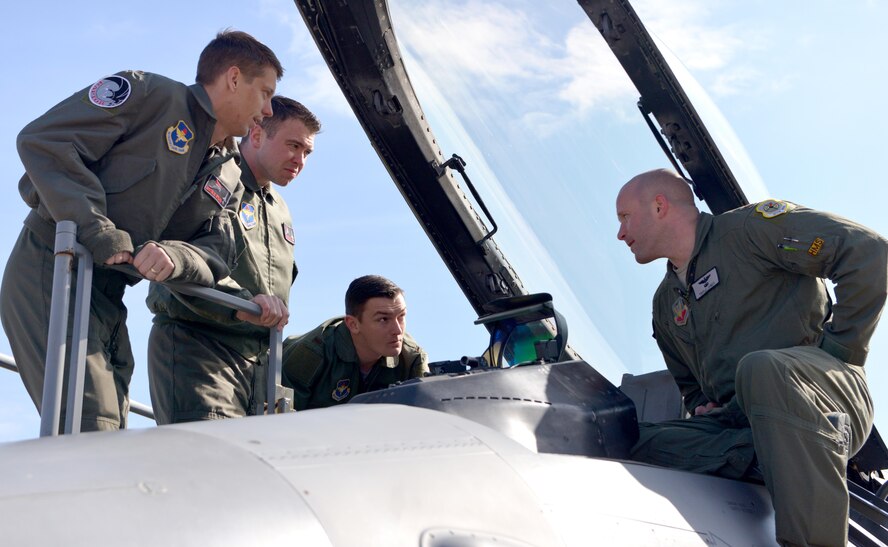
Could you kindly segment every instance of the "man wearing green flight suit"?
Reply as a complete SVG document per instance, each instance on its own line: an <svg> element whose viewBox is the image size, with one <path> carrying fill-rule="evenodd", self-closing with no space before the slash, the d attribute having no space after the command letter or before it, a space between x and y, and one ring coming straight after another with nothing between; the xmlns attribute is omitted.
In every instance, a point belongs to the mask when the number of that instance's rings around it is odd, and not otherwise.
<svg viewBox="0 0 888 547"><path fill-rule="evenodd" d="M385 388L396 382L423 376L429 371L427 355L406 332L406 305L402 289L382 276L368 275L356 279L349 285L345 299L346 316L330 319L308 333L298 337L289 337L283 343L283 384L294 389L294 408L298 410L327 407L345 403L357 394Z"/></svg>
<svg viewBox="0 0 888 547"><path fill-rule="evenodd" d="M294 236L289 208L271 183L286 186L302 172L308 155L313 151L315 134L320 131L320 123L310 111L297 101L275 96L272 100L273 115L256 124L241 142L243 197L239 205L236 226L237 264L230 276L216 285L217 289L257 303L262 309L262 316L233 311L201 299L176 295L160 284L151 283L147 304L155 316L149 340L148 359L151 398L157 424L236 417L252 414L254 391L263 389L268 360L269 328L282 329L289 317L287 306L291 286L297 272L293 258Z"/></svg>
<svg viewBox="0 0 888 547"><path fill-rule="evenodd" d="M888 242L869 229L832 214L814 211L788 202L769 200L714 216L698 211L688 184L671 170L654 170L635 177L624 186L617 197L618 238L627 244L641 265L662 257L669 260L666 276L654 297L654 336L683 397L690 419L640 425L640 439L631 452L634 460L735 478L761 477L770 492L776 513L776 538L783 545L846 545L849 501L846 483L847 460L865 443L873 423L873 410L863 365L888 292ZM823 279L835 281L837 302L833 307Z"/></svg>
<svg viewBox="0 0 888 547"><path fill-rule="evenodd" d="M7 264L0 293L0 317L25 385L39 411L42 395L52 281L55 222L69 219L77 224L79 242L90 251L97 265L131 264L145 278L157 281L173 280L210 286L227 275L234 258L233 224L241 191L233 137L246 134L251 125L272 114L270 101L283 70L274 53L245 32L227 31L219 33L200 54L195 85L187 86L156 74L127 70L102 79L66 99L24 128L18 138L18 150L26 171L18 186L22 197L32 209ZM125 321L124 288L139 279L110 269L98 268L94 275L90 313L82 431L125 428L128 409L128 388L134 365Z"/></svg>

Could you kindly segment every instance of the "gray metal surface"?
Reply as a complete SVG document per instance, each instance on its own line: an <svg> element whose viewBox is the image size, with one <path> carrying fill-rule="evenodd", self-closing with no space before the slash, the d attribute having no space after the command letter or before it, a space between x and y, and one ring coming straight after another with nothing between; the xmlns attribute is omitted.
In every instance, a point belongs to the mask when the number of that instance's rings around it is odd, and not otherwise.
<svg viewBox="0 0 888 547"><path fill-rule="evenodd" d="M592 367L583 361L568 361L559 363L527 365L503 369L476 370L468 373L414 379L386 389L360 394L351 399L350 403L375 403L402 404L436 410L463 417L485 425L538 452L614 458L627 457L638 436L636 414L631 401Z"/></svg>
<svg viewBox="0 0 888 547"><path fill-rule="evenodd" d="M288 544L300 537L304 545L329 545L326 535L300 496L272 469L254 455L223 440L169 428L52 437L0 445L0 467L3 471L0 493L0 544L14 546L77 546L122 545L208 546Z"/></svg>
<svg viewBox="0 0 888 547"><path fill-rule="evenodd" d="M5 475L0 484L0 538L7 545L254 545L273 539L295 545L378 546L415 546L431 532L453 531L455 540L432 545L490 545L481 540L502 537L502 545L558 546L619 545L772 545L774 523L766 489L750 484L612 460L535 453L492 429L457 416L399 405L350 405L279 415L165 426L148 430L93 433L0 444L0 467Z"/></svg>

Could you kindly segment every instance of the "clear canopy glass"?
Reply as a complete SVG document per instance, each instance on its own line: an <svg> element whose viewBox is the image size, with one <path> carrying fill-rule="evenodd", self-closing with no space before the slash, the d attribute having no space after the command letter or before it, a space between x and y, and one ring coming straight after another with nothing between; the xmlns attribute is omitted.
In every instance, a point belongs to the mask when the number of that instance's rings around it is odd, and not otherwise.
<svg viewBox="0 0 888 547"><path fill-rule="evenodd" d="M640 373L663 368L662 358L651 338L650 308L653 291L666 269L663 261L640 267L624 244L616 239L617 225L614 204L620 186L640 171L671 166L637 110L638 93L601 36L580 7L572 3L518 2L501 3L441 0L391 0L390 7L393 25L410 79L445 157L456 153L467 161L467 171L500 226L495 239L530 292L548 292L570 327L569 344L591 364L617 384L623 372ZM740 165L738 178L746 191L763 185L737 139L700 86L693 84L693 100L703 99L708 116L718 118L717 131L726 134L731 165ZM680 68L682 83L694 80Z"/></svg>

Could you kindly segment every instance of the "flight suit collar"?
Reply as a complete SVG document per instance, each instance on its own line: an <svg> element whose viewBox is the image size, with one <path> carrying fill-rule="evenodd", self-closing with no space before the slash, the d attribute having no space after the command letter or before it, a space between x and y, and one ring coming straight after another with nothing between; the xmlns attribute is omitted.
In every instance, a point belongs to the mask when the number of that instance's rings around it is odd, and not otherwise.
<svg viewBox="0 0 888 547"><path fill-rule="evenodd" d="M360 364L359 359L349 330L343 319L335 329L335 350L340 360L355 363L358 367ZM373 366L380 366L391 369L396 368L398 360L394 357L381 357Z"/></svg>
<svg viewBox="0 0 888 547"><path fill-rule="evenodd" d="M249 166L248 161L244 160L241 163L241 169L242 173L241 177L241 181L246 189L254 194L260 194L262 189ZM276 200L275 194L272 190L272 183L270 182L264 197L270 203L274 204Z"/></svg>
<svg viewBox="0 0 888 547"><path fill-rule="evenodd" d="M243 161L241 168L242 173L241 176L241 181L246 189L254 193L259 193L260 187L249 165L249 161Z"/></svg>
<svg viewBox="0 0 888 547"><path fill-rule="evenodd" d="M695 235L695 243L693 251L690 258L689 264L695 260L700 253L702 249L706 239L712 228L714 218L711 214L701 211L698 218ZM667 273L674 273L675 267L671 261L667 261Z"/></svg>
<svg viewBox="0 0 888 547"><path fill-rule="evenodd" d="M189 89L199 105L214 122L217 121L212 104L212 103L208 94L202 85L198 84L191 84Z"/></svg>

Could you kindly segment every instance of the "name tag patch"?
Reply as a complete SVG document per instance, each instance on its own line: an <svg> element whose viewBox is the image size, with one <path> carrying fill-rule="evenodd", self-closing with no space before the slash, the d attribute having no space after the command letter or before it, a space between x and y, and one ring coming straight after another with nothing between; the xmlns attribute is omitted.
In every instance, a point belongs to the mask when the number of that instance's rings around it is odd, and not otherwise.
<svg viewBox="0 0 888 547"><path fill-rule="evenodd" d="M698 301L707 293L718 285L719 279L717 271L715 267L714 267L696 281L691 286L694 292L695 297Z"/></svg>
<svg viewBox="0 0 888 547"><path fill-rule="evenodd" d="M204 192L208 194L222 208L226 207L232 195L231 193L222 183L217 177L211 175L204 184L203 188Z"/></svg>

